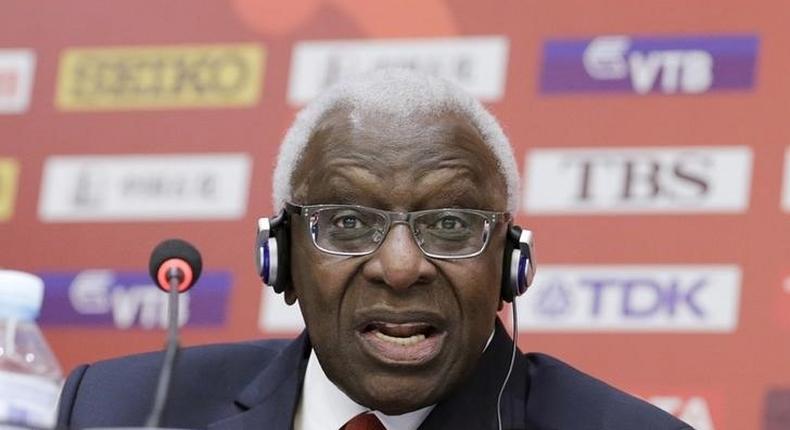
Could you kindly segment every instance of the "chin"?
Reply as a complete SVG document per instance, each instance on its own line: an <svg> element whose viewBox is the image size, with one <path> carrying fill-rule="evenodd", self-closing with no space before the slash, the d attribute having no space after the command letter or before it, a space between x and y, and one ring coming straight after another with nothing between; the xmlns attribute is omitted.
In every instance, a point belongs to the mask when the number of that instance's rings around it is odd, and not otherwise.
<svg viewBox="0 0 790 430"><path fill-rule="evenodd" d="M414 393L419 389L412 388L403 391L391 393L392 392L383 393L379 392L373 393L367 393L364 397L356 401L363 405L388 415L399 415L417 410L436 403L438 399L434 400L433 397L417 398Z"/></svg>
<svg viewBox="0 0 790 430"><path fill-rule="evenodd" d="M412 378L401 375L392 377L377 377L361 378L357 381L357 385L353 391L348 393L356 402L372 409L380 411L388 415L399 415L417 410L435 404L446 396L451 387L443 382L444 378L416 381Z"/></svg>

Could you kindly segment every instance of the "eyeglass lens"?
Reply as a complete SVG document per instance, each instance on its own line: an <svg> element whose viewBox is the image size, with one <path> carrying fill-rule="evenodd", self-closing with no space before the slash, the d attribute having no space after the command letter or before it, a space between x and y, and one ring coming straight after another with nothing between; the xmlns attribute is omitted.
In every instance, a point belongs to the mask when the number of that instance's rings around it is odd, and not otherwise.
<svg viewBox="0 0 790 430"><path fill-rule="evenodd" d="M374 251L385 237L388 224L388 217L385 213L353 207L320 208L310 215L310 230L317 247L331 252L352 253L365 253ZM426 253L444 256L457 256L477 253L485 246L488 221L483 215L461 210L442 209L438 210L421 212L414 217L411 224L414 237L418 244Z"/></svg>

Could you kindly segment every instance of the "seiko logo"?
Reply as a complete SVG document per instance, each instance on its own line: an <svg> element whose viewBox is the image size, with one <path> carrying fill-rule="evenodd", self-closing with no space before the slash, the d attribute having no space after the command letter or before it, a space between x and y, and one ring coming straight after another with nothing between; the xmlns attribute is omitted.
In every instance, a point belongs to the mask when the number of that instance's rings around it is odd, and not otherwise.
<svg viewBox="0 0 790 430"><path fill-rule="evenodd" d="M244 154L191 154L193 155L90 157L51 157L45 165L42 194L39 209L41 219L47 221L71 221L125 219L135 220L237 218L243 215L246 207L251 160Z"/></svg>
<svg viewBox="0 0 790 430"><path fill-rule="evenodd" d="M28 109L30 102L33 83L35 63L35 55L32 50L22 49L0 49L0 113L15 114L24 113Z"/></svg>
<svg viewBox="0 0 790 430"><path fill-rule="evenodd" d="M466 38L376 40L324 41L301 42L295 46L292 60L288 96L289 103L297 105L304 104L329 86L345 78L377 69L393 67L409 68L454 81L481 100L494 101L502 97L507 67L508 41L505 37L464 37Z"/></svg>
<svg viewBox="0 0 790 430"><path fill-rule="evenodd" d="M639 212L742 212L748 207L752 154L749 147L676 147L672 148L606 148L596 149L534 150L529 153L526 165L525 209L531 213L616 213Z"/></svg>
<svg viewBox="0 0 790 430"><path fill-rule="evenodd" d="M118 48L108 49L68 49L61 60L57 100L58 107L67 110L130 108L151 108L252 105L258 101L263 57L263 49L254 45L202 45L198 46Z"/></svg>
<svg viewBox="0 0 790 430"><path fill-rule="evenodd" d="M740 271L737 267L721 266L543 266L530 292L519 303L526 316L520 320L522 328L529 331L731 331L737 326L737 314L740 285Z"/></svg>
<svg viewBox="0 0 790 430"><path fill-rule="evenodd" d="M630 91L640 95L655 92L666 94L697 94L716 89L742 89L751 88L753 84L758 41L755 36L637 37L618 35L584 40L555 40L547 42L545 47L541 86L542 92L553 93L587 91Z"/></svg>

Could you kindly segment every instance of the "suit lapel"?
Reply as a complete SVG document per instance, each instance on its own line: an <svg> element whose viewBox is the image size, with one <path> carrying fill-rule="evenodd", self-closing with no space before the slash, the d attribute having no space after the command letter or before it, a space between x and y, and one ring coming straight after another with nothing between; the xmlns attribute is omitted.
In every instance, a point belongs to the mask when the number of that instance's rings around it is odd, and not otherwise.
<svg viewBox="0 0 790 430"><path fill-rule="evenodd" d="M238 414L211 424L208 428L212 430L241 429L290 430L301 390L310 346L305 331L274 358L270 363L237 397L236 404L242 411ZM447 399L438 403L418 430L457 429L461 428L496 429L496 405L498 393L508 368L513 341L497 319L494 337L482 356L475 372ZM514 368L502 399L503 429L523 429L525 420L524 414L529 388L528 372L520 351L516 358Z"/></svg>
<svg viewBox="0 0 790 430"><path fill-rule="evenodd" d="M302 385L309 348L306 332L304 332L291 343L269 363L267 367L249 384L245 388L236 399L236 404L243 411L238 414L211 424L207 429L255 429L288 430L292 428L292 422Z"/></svg>
<svg viewBox="0 0 790 430"><path fill-rule="evenodd" d="M483 354L476 370L450 397L438 403L418 430L455 429L463 428L486 429L496 429L497 397L508 368L512 351L512 340L497 318L494 336L489 346ZM529 382L525 365L521 353L517 352L513 370L502 398L502 409L503 429L522 429L525 421L524 413Z"/></svg>

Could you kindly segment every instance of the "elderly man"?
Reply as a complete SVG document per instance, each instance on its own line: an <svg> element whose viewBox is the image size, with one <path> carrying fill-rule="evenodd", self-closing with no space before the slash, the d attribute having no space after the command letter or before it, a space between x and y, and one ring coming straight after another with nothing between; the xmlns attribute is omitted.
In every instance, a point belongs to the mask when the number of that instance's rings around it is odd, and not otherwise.
<svg viewBox="0 0 790 430"><path fill-rule="evenodd" d="M336 86L302 111L283 142L274 176L274 204L280 215L259 221L258 262L262 277L291 304L298 302L308 329L294 341L267 341L190 348L182 351L164 421L169 428L362 429L412 430L417 429L690 429L687 425L648 404L615 389L545 354L521 354L498 320L496 312L526 288L533 273L529 235L512 225L519 181L512 151L496 120L472 97L445 81L405 71L388 70ZM59 424L69 427L140 425L149 409L161 355L146 354L79 367L68 378L61 400Z"/></svg>

